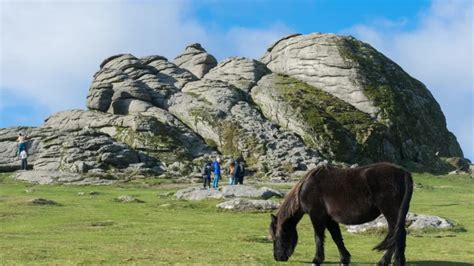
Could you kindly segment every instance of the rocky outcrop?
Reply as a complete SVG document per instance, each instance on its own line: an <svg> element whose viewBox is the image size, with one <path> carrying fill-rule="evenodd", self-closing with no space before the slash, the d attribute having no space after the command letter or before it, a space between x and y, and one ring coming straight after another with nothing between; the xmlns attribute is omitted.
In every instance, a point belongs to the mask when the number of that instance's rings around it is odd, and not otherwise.
<svg viewBox="0 0 474 266"><path fill-rule="evenodd" d="M248 93L251 88L256 85L256 82L266 75L272 72L264 65L264 64L256 60L240 57L233 57L226 59L221 62L205 76L206 79L223 81L236 87L244 92Z"/></svg>
<svg viewBox="0 0 474 266"><path fill-rule="evenodd" d="M357 69L353 68L340 53L340 43L344 41L347 37L330 34L324 34L314 33L306 35L295 35L289 38L284 38L273 45L261 59L273 72L285 74L298 79L312 86L322 89L348 103L354 106L358 109L375 117L379 111L378 107L374 105L357 83Z"/></svg>
<svg viewBox="0 0 474 266"><path fill-rule="evenodd" d="M185 51L174 59L174 62L178 67L186 69L193 73L196 77L201 78L211 69L217 65L217 60L212 55L208 54L204 48L198 43L193 44L189 45L185 48Z"/></svg>
<svg viewBox="0 0 474 266"><path fill-rule="evenodd" d="M16 136L19 131L25 131L28 136L29 164L37 174L21 174L17 177L40 182L92 182L96 180L119 180L142 176L156 176L177 178L198 176L202 162L219 154L226 159L241 157L246 163L248 170L276 182L288 180L290 175L300 175L324 160L354 164L363 164L376 161L389 161L424 170L454 170L449 157L464 157L454 136L447 130L445 119L439 106L424 85L411 77L393 62L368 45L350 37L315 33L307 35L294 35L283 38L270 47L260 61L239 57L232 57L218 62L198 44L192 44L172 62L159 55L138 58L130 54L120 54L104 59L93 79L86 102L87 110L74 110L57 113L46 119L42 126L35 128L19 127L0 130L0 171L12 171L20 168L16 153ZM46 178L44 173L51 173L55 178Z"/></svg>
<svg viewBox="0 0 474 266"><path fill-rule="evenodd" d="M265 172L270 176L279 174L283 168L292 170L305 170L314 166L321 160L316 150L308 149L300 139L287 130L281 130L268 121L253 104L247 101L244 93L234 86L219 80L209 80L205 79L187 84L180 93L174 95L170 101L169 111L204 138L209 145L217 147L222 153L237 157L241 157L250 164L255 165L260 171Z"/></svg>
<svg viewBox="0 0 474 266"><path fill-rule="evenodd" d="M264 115L273 122L299 135L306 145L319 151L328 158L334 158L340 161L349 162L360 162L365 158L393 157L392 150L386 150L382 152L377 151L377 147L383 147L382 139L383 131L383 126L379 124L367 114L360 111L351 105L324 91L293 78L280 74L271 74L262 78L252 90L251 94L254 101L261 109Z"/></svg>
<svg viewBox="0 0 474 266"><path fill-rule="evenodd" d="M306 83L318 89L325 91L351 105L370 116L386 128L380 136L375 148L368 148L369 152L379 154L378 160L386 160L408 164L413 168L423 165L441 169L443 165L438 156L443 157L462 157L462 151L454 136L447 130L445 119L437 102L423 84L410 76L397 65L374 49L369 45L350 37L328 34L312 33L314 34L290 36L275 43L261 59L273 72L288 75ZM300 97L305 98L304 92Z"/></svg>

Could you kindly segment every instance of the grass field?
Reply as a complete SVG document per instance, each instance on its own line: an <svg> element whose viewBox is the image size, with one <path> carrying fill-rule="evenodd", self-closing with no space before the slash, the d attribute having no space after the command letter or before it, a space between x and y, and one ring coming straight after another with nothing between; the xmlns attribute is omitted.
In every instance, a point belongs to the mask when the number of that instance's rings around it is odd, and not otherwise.
<svg viewBox="0 0 474 266"><path fill-rule="evenodd" d="M39 186L14 181L6 174L0 175L0 264L42 264L46 265L89 264L133 264L140 265L163 264L218 264L222 265L277 264L273 259L271 242L267 240L269 219L269 213L239 213L218 210L214 207L218 201L212 200L200 202L177 201L172 196L164 197L159 194L177 190L176 186L168 185L147 186L140 184L131 184L107 186ZM437 215L448 218L458 224L458 229L449 231L416 233L411 232L407 238L407 259L411 265L470 265L474 260L474 189L473 180L466 176L433 176L425 174L414 174L416 187L410 210L417 213ZM382 254L371 250L382 239L382 235L351 235L343 231L346 245L352 255L354 264L374 264ZM306 216L298 226L300 240L295 253L286 264L296 264L309 263L314 255L314 243L312 227ZM326 247L326 261L335 263L339 261L336 247L328 236ZM40 197L58 201L62 206L35 206L28 204L28 200ZM119 203L112 199L123 194L135 196L146 203ZM99 195L88 195L93 190ZM82 197L78 192L86 192ZM32 190L28 194L25 189Z"/></svg>

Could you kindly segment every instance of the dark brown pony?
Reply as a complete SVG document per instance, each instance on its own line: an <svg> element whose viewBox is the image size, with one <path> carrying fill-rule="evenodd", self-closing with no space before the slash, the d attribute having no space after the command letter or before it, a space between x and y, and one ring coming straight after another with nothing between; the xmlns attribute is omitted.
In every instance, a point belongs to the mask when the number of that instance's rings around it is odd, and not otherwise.
<svg viewBox="0 0 474 266"><path fill-rule="evenodd" d="M388 163L378 163L362 167L346 169L337 168L325 165L309 171L287 194L276 215L271 215L270 233L273 240L274 258L278 261L287 261L292 254L297 244L298 237L296 227L305 213L309 215L314 228L316 244L316 252L312 264L320 265L324 260L324 234L327 227L339 251L341 264L349 264L351 255L345 247L338 223L349 225L361 224L373 220L382 213L388 221L388 233L384 240L374 248L380 251L387 250L377 265L388 265L391 261L393 254L395 258L394 265L405 265L405 243L406 239L405 220L413 190L413 181L410 173L395 165Z"/></svg>

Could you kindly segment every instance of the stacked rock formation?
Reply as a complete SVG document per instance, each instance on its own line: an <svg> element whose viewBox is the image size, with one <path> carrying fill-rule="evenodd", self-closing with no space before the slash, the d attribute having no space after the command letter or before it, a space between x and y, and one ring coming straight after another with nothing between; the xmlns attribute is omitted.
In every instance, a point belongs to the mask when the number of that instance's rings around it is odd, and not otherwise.
<svg viewBox="0 0 474 266"><path fill-rule="evenodd" d="M389 161L424 170L443 170L446 166L442 159L463 156L455 137L447 130L444 116L438 104L426 87L369 45L347 36L315 33L307 35L292 35L279 40L269 48L260 61L241 57L232 57L219 62L199 44L191 44L171 62L159 55L138 58L129 54L115 55L104 60L94 78L87 97L87 110L75 110L60 112L49 117L41 127L0 129L0 169L7 172L16 169L15 140L18 131L26 131L30 138L30 162L35 170L67 172L85 175L111 175L119 178L140 175L186 176L198 172L201 162L220 153L228 157L241 157L251 170L273 177L284 178L296 171L303 171L326 159L339 162L363 164L378 161Z"/></svg>

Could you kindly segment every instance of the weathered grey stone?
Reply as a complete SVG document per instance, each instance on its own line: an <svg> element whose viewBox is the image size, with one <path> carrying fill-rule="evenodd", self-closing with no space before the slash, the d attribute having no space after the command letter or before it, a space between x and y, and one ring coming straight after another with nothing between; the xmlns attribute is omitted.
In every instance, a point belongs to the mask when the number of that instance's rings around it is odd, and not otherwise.
<svg viewBox="0 0 474 266"><path fill-rule="evenodd" d="M436 216L425 215L412 213L407 213L406 224L409 230L413 230L436 229L446 229L454 227L453 223L443 218ZM368 231L379 230L387 230L387 222L384 216L382 215L378 217L378 218L371 222L358 225L351 225L345 227L349 233L363 233Z"/></svg>
<svg viewBox="0 0 474 266"><path fill-rule="evenodd" d="M188 82L199 80L196 76L186 69L180 68L174 64L170 62L165 58L161 56L149 56L141 58L142 63L152 67L158 71L157 77L160 81L171 85L179 89L183 88Z"/></svg>
<svg viewBox="0 0 474 266"><path fill-rule="evenodd" d="M144 201L136 198L132 196L128 195L122 195L116 198L115 197L115 201L125 203L144 203Z"/></svg>
<svg viewBox="0 0 474 266"><path fill-rule="evenodd" d="M235 185L233 186L223 186L221 192L225 198L241 197L252 198L259 198L268 199L274 196L277 197L283 197L282 193L276 190L267 187L257 188L252 186L244 185Z"/></svg>
<svg viewBox="0 0 474 266"><path fill-rule="evenodd" d="M177 199L192 200L202 200L210 198L216 199L220 199L224 197L223 196L221 192L217 190L213 189L205 189L201 187L189 187L191 188L181 189L183 190L178 190L175 195Z"/></svg>
<svg viewBox="0 0 474 266"><path fill-rule="evenodd" d="M241 156L247 161L261 163L257 167L269 175L274 171L288 172L288 170L299 170L285 167L288 163L284 159L297 161L297 166L305 170L309 164L318 162L320 158L316 151L306 148L301 140L293 134L285 130L280 130L262 116L258 109L251 103L246 101L245 93L233 86L222 81L205 79L199 81L188 83L182 91L174 95L170 100L169 111L204 138L207 143L217 147L222 153L234 156Z"/></svg>
<svg viewBox="0 0 474 266"><path fill-rule="evenodd" d="M292 38L285 38L279 41L262 57L261 61L266 64L273 72L285 74L299 79L311 85L322 89L351 104L360 110L376 117L379 110L364 93L363 90L357 82L357 70L340 55L339 44L345 37L332 34L328 34L312 33L314 34L292 36Z"/></svg>
<svg viewBox="0 0 474 266"><path fill-rule="evenodd" d="M460 157L451 157L449 158L445 158L444 161L445 161L455 169L455 171L459 171L468 173L470 170L470 164L468 160Z"/></svg>
<svg viewBox="0 0 474 266"><path fill-rule="evenodd" d="M271 200L258 200L244 199L237 198L227 201L223 202L216 205L217 208L229 210L242 211L263 211L274 210L278 208L279 207L279 203Z"/></svg>
<svg viewBox="0 0 474 266"><path fill-rule="evenodd" d="M372 152L377 150L380 155L378 160L388 160L402 163L408 161L416 162L427 168L442 170L444 165L435 154L444 157L462 157L462 152L457 142L451 133L447 130L444 116L435 99L422 83L412 78L397 65L370 46L351 37L328 34L313 33L306 35L296 35L284 38L273 45L263 57L262 61L274 72L291 76L319 89L323 90L350 104L359 110L369 115L386 128L375 140L376 144L376 149L367 149ZM416 163L410 166L419 168Z"/></svg>
<svg viewBox="0 0 474 266"><path fill-rule="evenodd" d="M195 200L202 200L208 198L220 199L221 198L235 198L237 197L254 198L268 199L272 197L283 197L283 193L279 191L267 187L257 188L252 186L244 185L235 185L233 186L224 186L219 189L221 190L210 189L206 189L199 187L193 187L187 188L177 191L175 195L178 199Z"/></svg>
<svg viewBox="0 0 474 266"><path fill-rule="evenodd" d="M384 158L397 158L396 154L383 153L377 152L383 141L384 126L376 122L368 115L355 108L351 105L324 91L306 84L296 79L279 74L271 74L262 78L252 90L251 94L254 101L261 109L264 115L273 122L299 135L306 145L318 150L327 157L346 162L360 162L365 158L371 158L377 160Z"/></svg>
<svg viewBox="0 0 474 266"><path fill-rule="evenodd" d="M77 173L68 172L64 171L51 171L34 170L30 171L22 171L16 172L13 176L14 179L26 181L28 182L42 185L47 184L110 184L115 182L115 180L109 180L111 179L104 180L99 178L89 177L84 176Z"/></svg>
<svg viewBox="0 0 474 266"><path fill-rule="evenodd" d="M368 45L351 37L314 33L316 34L287 36L268 49L261 62L239 57L226 59L216 66L210 55L198 45L191 45L176 61L182 68L161 56L150 56L139 58L129 54L115 55L104 60L93 79L87 100L88 111L73 110L59 113L49 117L41 127L0 129L0 171L12 171L19 168L15 140L19 129L28 131L29 165L36 170L70 172L86 177L77 182L103 182L98 180L119 179L134 176L159 175L188 180L198 174L203 159L213 157L219 152L229 158L243 157L251 171L257 171L276 181L288 181L294 175L315 167L324 157L331 160L362 164L372 161L386 160L403 164L413 169L447 171L447 165L441 158L462 157L462 152L454 136L446 128L445 120L439 106L424 85L412 78L397 65Z"/></svg>
<svg viewBox="0 0 474 266"><path fill-rule="evenodd" d="M206 79L223 81L234 86L239 89L247 93L256 83L259 80L265 75L269 74L271 71L262 63L256 60L240 57L233 57L226 59L221 62L207 74L203 77Z"/></svg>
<svg viewBox="0 0 474 266"><path fill-rule="evenodd" d="M211 55L207 53L205 49L201 47L200 43L193 43L195 44L188 45L183 53L177 56L174 60L174 62L178 67L186 69L193 73L196 77L201 78L211 69L217 65L217 60Z"/></svg>

